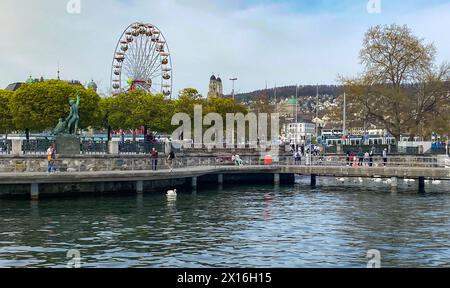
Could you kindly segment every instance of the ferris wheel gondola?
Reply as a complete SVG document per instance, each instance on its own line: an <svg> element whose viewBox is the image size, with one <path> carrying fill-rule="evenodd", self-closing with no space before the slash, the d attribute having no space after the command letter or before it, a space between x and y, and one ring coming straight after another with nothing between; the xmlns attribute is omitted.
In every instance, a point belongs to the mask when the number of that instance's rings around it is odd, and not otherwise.
<svg viewBox="0 0 450 288"><path fill-rule="evenodd" d="M167 97L170 97L172 93L172 64L170 52L167 42L162 32L154 24L134 23L127 27L121 36L116 46L111 71L111 85L113 94L139 89L143 90L149 93L161 93Z"/></svg>

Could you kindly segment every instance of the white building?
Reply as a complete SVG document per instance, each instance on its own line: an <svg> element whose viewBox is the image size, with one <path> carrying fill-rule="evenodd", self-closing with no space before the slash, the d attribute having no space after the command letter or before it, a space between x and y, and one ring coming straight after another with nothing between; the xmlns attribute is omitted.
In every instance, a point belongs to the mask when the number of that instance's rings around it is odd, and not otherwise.
<svg viewBox="0 0 450 288"><path fill-rule="evenodd" d="M303 143L311 137L315 137L315 132L316 124L312 123L304 122L300 122L302 123L291 123L286 125L286 130L285 128L286 136L286 137L289 142L293 142L297 144L299 143Z"/></svg>

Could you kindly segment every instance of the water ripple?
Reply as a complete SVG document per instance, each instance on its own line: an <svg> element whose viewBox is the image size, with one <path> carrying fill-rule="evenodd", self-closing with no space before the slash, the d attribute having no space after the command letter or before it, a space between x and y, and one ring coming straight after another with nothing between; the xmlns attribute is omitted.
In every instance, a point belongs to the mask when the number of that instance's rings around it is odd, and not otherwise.
<svg viewBox="0 0 450 288"><path fill-rule="evenodd" d="M382 254L382 265L386 267L409 267L450 266L450 194L443 191L421 195L406 187L393 194L384 187L340 187L331 185L313 189L305 185L299 184L291 187L255 186L226 187L220 191L199 191L196 195L180 194L175 202L167 202L165 195L149 195L133 197L113 197L44 200L32 205L24 201L0 200L0 267L65 267L68 260L66 256L68 250L77 249L81 252L81 267L292 267L365 267L367 249L379 249Z"/></svg>

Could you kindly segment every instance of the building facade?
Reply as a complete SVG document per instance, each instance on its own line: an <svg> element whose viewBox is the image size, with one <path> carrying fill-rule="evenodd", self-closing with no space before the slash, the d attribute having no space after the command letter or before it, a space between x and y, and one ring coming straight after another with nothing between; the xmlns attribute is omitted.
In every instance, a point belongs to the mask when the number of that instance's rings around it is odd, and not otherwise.
<svg viewBox="0 0 450 288"><path fill-rule="evenodd" d="M316 129L316 125L314 123L306 122L301 122L297 123L294 123L286 124L286 129L285 129L287 141L295 143L298 144L304 143L309 139L315 136Z"/></svg>

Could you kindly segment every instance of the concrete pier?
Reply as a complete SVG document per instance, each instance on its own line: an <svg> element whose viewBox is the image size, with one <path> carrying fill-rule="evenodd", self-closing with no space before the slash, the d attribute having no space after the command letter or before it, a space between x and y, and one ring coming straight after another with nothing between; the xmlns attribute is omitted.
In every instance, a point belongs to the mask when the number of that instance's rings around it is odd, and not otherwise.
<svg viewBox="0 0 450 288"><path fill-rule="evenodd" d="M316 187L317 183L317 175L315 174L311 174L311 187Z"/></svg>
<svg viewBox="0 0 450 288"><path fill-rule="evenodd" d="M274 176L274 184L276 185L280 185L280 175L279 173L275 173Z"/></svg>
<svg viewBox="0 0 450 288"><path fill-rule="evenodd" d="M197 181L198 183L197 179L198 181L197 177L192 177L191 180L191 186L193 190L196 190L197 188Z"/></svg>
<svg viewBox="0 0 450 288"><path fill-rule="evenodd" d="M399 178L414 179L419 179L419 189L421 193L425 192L425 179L450 180L450 169L444 168L396 167L365 167L325 166L259 165L237 166L231 165L229 166L202 166L179 168L172 171L168 169L163 169L156 171L142 170L126 171L63 172L51 174L40 172L16 172L0 173L0 197L20 197L36 199L51 196L74 194L117 192L124 193L143 193L143 191L159 191L164 192L175 186L197 189L197 185L211 184L217 186L226 181L236 183L263 183L294 184L294 174L311 176L311 187L317 186L317 177L321 176L342 177L354 177L369 178L378 177L391 180L390 186L397 187Z"/></svg>
<svg viewBox="0 0 450 288"><path fill-rule="evenodd" d="M37 183L32 183L30 186L30 192L31 200L38 200L39 198L39 184Z"/></svg>
<svg viewBox="0 0 450 288"><path fill-rule="evenodd" d="M391 187L396 187L394 188L398 187L398 178L396 177L391 177Z"/></svg>
<svg viewBox="0 0 450 288"><path fill-rule="evenodd" d="M425 193L425 177L419 177L418 182L419 182L418 184L419 188L418 186L419 193Z"/></svg>
<svg viewBox="0 0 450 288"><path fill-rule="evenodd" d="M137 181L136 182L136 191L138 194L142 194L144 190L143 181L141 180Z"/></svg>

